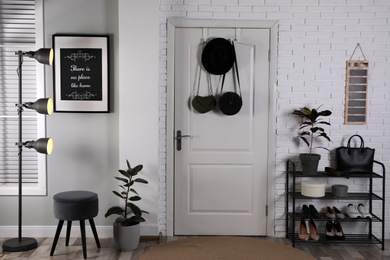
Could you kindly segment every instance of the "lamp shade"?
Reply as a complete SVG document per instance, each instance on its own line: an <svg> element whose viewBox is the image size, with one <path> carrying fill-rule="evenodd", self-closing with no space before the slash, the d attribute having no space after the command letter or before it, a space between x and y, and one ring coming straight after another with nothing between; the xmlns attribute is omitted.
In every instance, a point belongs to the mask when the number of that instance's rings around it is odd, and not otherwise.
<svg viewBox="0 0 390 260"><path fill-rule="evenodd" d="M43 98L41 99L36 100L38 101L27 103L25 104L27 108L32 109L33 109L38 112L38 113L43 114L51 115L53 112L53 100L50 98Z"/></svg>
<svg viewBox="0 0 390 260"><path fill-rule="evenodd" d="M32 51L26 53L26 56L31 57L35 59L40 63L48 65L52 65L53 59L53 49L49 48L42 48L34 52Z"/></svg>
<svg viewBox="0 0 390 260"><path fill-rule="evenodd" d="M53 147L53 142L52 138L41 138L35 141L29 141L24 144L25 147L30 148L34 148L37 152L49 155L52 153Z"/></svg>

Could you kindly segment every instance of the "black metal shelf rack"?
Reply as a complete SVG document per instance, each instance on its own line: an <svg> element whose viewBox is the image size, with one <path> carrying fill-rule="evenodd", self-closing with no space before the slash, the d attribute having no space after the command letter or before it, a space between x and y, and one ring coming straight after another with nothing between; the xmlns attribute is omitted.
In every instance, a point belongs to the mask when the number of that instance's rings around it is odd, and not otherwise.
<svg viewBox="0 0 390 260"><path fill-rule="evenodd" d="M382 166L382 174L373 173L352 173L344 175L329 175L324 172L319 172L315 174L304 174L300 171L295 171L295 165L291 160L287 160L286 171L286 237L290 239L294 248L296 243L326 243L375 244L381 244L381 249L384 250L385 220L385 167L383 163L376 161L373 162ZM330 200L334 199L341 200L367 200L369 203L369 210L372 215L372 218L360 218L352 219L347 216L340 221L347 222L368 222L368 232L365 234L345 234L345 240L330 240L326 239L325 234L320 232L320 239L317 241L309 240L307 241L299 240L298 234L295 230L295 222L301 219L301 213L296 211L296 207L295 206L296 200L302 200L313 199L312 198L301 195L300 191L296 191L296 178L306 178L304 177L319 178L365 178L369 179L369 192L350 193L349 192L347 198L333 197L332 194L327 192L324 197L316 198L315 199L324 200ZM381 216L375 215L372 211L372 200L378 200L382 202L382 209ZM373 179L378 179L382 180L382 190L380 195L373 192ZM376 223L381 223L381 237L379 238L372 233L372 223ZM329 220L324 213L320 213L320 217L315 221L327 221ZM289 211L290 202L292 205L292 212ZM290 190L290 179L292 179L292 185ZM291 226L289 226L289 221L291 221Z"/></svg>

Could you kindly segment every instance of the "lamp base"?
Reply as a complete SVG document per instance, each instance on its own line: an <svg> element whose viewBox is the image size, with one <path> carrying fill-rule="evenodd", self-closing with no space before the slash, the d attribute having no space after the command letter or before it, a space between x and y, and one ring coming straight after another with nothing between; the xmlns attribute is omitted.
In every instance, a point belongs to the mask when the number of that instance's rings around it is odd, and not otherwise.
<svg viewBox="0 0 390 260"><path fill-rule="evenodd" d="M30 238L22 237L20 241L19 238L15 238L4 241L3 245L2 247L4 251L15 252L25 251L33 249L38 247L38 243L37 242L34 238Z"/></svg>

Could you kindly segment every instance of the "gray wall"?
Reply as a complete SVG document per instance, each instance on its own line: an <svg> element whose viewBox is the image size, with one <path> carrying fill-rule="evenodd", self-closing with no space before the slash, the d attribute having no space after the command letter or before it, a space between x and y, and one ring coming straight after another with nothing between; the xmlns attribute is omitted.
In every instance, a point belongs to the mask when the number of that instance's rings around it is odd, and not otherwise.
<svg viewBox="0 0 390 260"><path fill-rule="evenodd" d="M104 214L109 205L116 204L117 200L111 191L117 188L117 183L113 176L117 174L119 162L119 147L118 130L119 126L118 111L118 70L117 66L118 52L118 2L111 0L44 0L45 26L45 41L46 47L52 47L52 40L51 35L56 33L109 34L111 47L110 58L110 77L111 113L95 113L91 114L75 113L53 113L47 120L47 135L54 139L54 151L47 159L48 165L48 196L23 197L23 226L55 226L57 222L54 218L52 212L52 196L56 193L67 190L83 189L97 192L100 200L100 212L95 221L97 225L111 226L112 219L105 219ZM0 197L1 212L0 226L17 226L17 197ZM46 72L46 95L53 97L53 78L52 67L47 67Z"/></svg>
<svg viewBox="0 0 390 260"><path fill-rule="evenodd" d="M141 227L141 235L158 235L159 163L158 149L159 141L159 93L158 89L159 77L159 0L44 0L45 47L52 47L52 35L57 33L80 34L110 34L110 93L111 113L55 113L47 118L47 135L54 139L54 151L48 158L48 196L24 197L23 216L24 236L53 236L57 220L53 218L52 197L58 192L81 189L95 191L99 196L100 211L95 221L98 227L99 236L112 236L112 223L117 216L104 218L104 214L108 208L119 203L119 199L111 192L118 189L118 182L113 178L118 174L118 169L126 169L126 158L132 165L143 164L144 168L141 174L149 181L149 185L142 185L136 188L143 200L137 204L144 210L148 211L151 215L145 215L146 221ZM16 235L17 215L17 197L0 197L0 205L8 210L0 210L0 237ZM53 76L52 67L45 68L46 94L53 97ZM77 235L77 230L71 234Z"/></svg>

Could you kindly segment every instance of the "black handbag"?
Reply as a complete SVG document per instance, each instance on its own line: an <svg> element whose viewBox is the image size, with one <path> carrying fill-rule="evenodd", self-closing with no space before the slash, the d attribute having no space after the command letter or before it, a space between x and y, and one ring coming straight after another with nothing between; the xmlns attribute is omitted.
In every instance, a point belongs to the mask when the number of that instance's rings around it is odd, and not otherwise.
<svg viewBox="0 0 390 260"><path fill-rule="evenodd" d="M208 85L209 95L207 96L199 96L200 85L201 73L202 68L199 65L199 76L198 81L197 92L195 96L192 101L192 105L195 110L200 113L206 113L214 109L215 108L217 103L212 91L212 87L211 83L210 74L208 74Z"/></svg>
<svg viewBox="0 0 390 260"><path fill-rule="evenodd" d="M373 172L373 166L375 149L364 147L364 142L363 138L359 135L352 135L349 139L346 147L340 147L336 149L336 156L337 170L346 173L353 173L351 172L360 173L369 173ZM361 141L360 147L351 148L350 145L352 137L359 137Z"/></svg>
<svg viewBox="0 0 390 260"><path fill-rule="evenodd" d="M235 92L227 92L222 94L219 100L219 105L221 112L227 115L234 115L238 113L241 109L243 102L242 103L242 98L240 86L239 74L238 70L237 59L235 59L234 68L236 72L236 76L238 85L239 95ZM225 73L223 76L221 89L221 93L223 92L223 88L225 79ZM234 43L232 43L233 47L234 49Z"/></svg>

